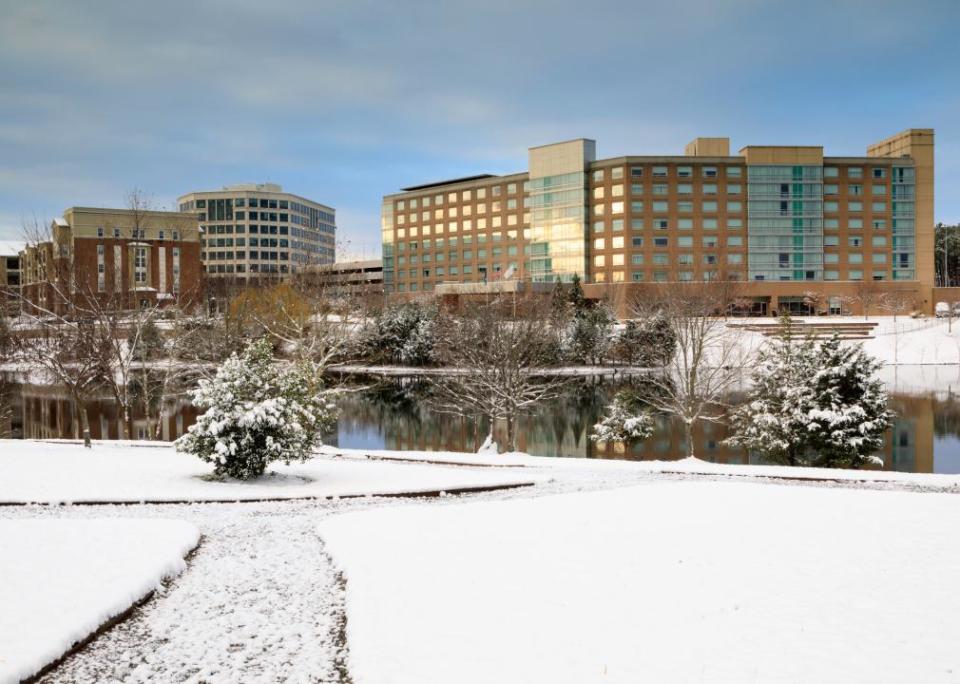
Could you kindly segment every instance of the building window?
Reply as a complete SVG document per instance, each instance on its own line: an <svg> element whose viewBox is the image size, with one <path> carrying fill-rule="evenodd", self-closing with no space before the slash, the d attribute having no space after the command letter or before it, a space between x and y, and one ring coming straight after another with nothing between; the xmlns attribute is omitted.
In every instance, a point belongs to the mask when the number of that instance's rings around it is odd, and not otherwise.
<svg viewBox="0 0 960 684"><path fill-rule="evenodd" d="M142 247L135 248L134 278L136 285L142 285L147 283L147 249Z"/></svg>

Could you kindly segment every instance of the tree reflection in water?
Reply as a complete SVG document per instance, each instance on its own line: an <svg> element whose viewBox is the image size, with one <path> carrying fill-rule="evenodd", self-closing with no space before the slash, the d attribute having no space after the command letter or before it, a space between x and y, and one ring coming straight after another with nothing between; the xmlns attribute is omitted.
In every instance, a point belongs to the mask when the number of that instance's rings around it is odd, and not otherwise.
<svg viewBox="0 0 960 684"><path fill-rule="evenodd" d="M341 411L336 432L327 436L324 442L347 448L477 451L487 433L487 422L432 412L427 399L428 385L415 377L383 379L357 378L356 384L365 388L343 394L338 401ZM535 455L643 460L676 458L684 453L683 430L668 418L660 418L655 435L639 444L595 444L587 436L616 392L631 385L627 380L594 377L572 381L567 392L519 421L519 449ZM884 469L921 472L960 472L960 401L951 396L892 394L891 404L897 415L883 452ZM10 382L8 377L6 394L9 411L4 414L2 386L0 390L0 434L18 438L74 438L79 430L72 406L63 391L53 386ZM143 401L138 401L134 417L134 438L171 440L182 434L198 415L183 391L163 403L162 415L158 418L158 404L152 400L148 415ZM712 423L695 429L696 451L702 458L723 463L755 463L760 462L743 451L725 446L726 428ZM115 439L121 434L115 402L108 393L91 398L88 404L93 439ZM494 433L501 441L505 436L505 426L496 424ZM731 395L730 404L742 400L742 396Z"/></svg>

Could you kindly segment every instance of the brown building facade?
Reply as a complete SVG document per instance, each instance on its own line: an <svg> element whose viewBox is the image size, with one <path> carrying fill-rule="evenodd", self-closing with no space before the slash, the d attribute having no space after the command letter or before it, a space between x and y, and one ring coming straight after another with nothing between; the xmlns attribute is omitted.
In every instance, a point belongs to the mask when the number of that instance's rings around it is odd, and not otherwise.
<svg viewBox="0 0 960 684"><path fill-rule="evenodd" d="M630 156L596 160L594 141L582 139L529 149L529 171L507 176L484 175L407 188L384 198L382 208L384 280L388 293L407 296L502 287L493 283L508 279L537 289L537 284L582 277L588 296L599 298L673 282L736 281L755 313L769 313L782 308L814 308L820 313L855 313L874 307L880 294L893 293L903 309L932 310L934 230L933 215L933 129L911 129L869 147L864 157L826 157L819 146L748 146L731 156L727 138L699 138L690 143L682 156Z"/></svg>
<svg viewBox="0 0 960 684"><path fill-rule="evenodd" d="M51 225L49 236L28 245L21 254L21 276L24 301L37 312L48 311L63 314L81 298L90 297L100 302L126 309L145 306L163 306L176 305L188 308L202 301L200 248L198 224L195 216L176 212L72 207Z"/></svg>

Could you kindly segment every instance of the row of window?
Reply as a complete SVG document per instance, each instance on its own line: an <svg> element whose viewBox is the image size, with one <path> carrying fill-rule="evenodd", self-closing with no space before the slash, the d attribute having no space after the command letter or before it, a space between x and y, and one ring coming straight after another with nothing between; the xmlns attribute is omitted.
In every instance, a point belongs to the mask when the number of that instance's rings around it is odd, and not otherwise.
<svg viewBox="0 0 960 684"><path fill-rule="evenodd" d="M254 273L288 273L291 269L285 264L257 264L211 264L207 266L207 273L214 274L246 274L249 266L249 272Z"/></svg>
<svg viewBox="0 0 960 684"><path fill-rule="evenodd" d="M630 184L630 195L639 195L649 194L658 195L668 195L672 189L675 194L682 195L693 195L695 187L699 187L701 195L719 195L718 185L714 183L705 183L698 186L688 183L680 183L672 185L660 183L654 183L648 186L637 184ZM739 195L743 193L743 184L728 184L725 189L727 195ZM615 184L610 187L609 197L620 197L624 195L624 184ZM601 186L593 188L592 195L593 199L598 200L604 199L607 195L606 188Z"/></svg>
<svg viewBox="0 0 960 684"><path fill-rule="evenodd" d="M471 201L475 198L479 200L487 198L489 188L491 197L499 197L504 193L500 184L491 186L446 193L446 199L448 203L455 203L459 201ZM401 199L396 201L396 210L402 211L408 208L415 209L421 206L425 208L442 205L444 201L445 195L441 193L431 196L416 197L405 200ZM518 183L508 183L506 187L506 194L511 195L518 194ZM524 192L528 189L527 183L523 183Z"/></svg>
<svg viewBox="0 0 960 684"><path fill-rule="evenodd" d="M246 238L241 238L213 238L201 240L201 247L231 247L235 246L242 247L246 246L247 242ZM256 247L258 246L288 248L290 244L289 240L285 239L267 238L257 238L251 237L249 240L249 246Z"/></svg>
<svg viewBox="0 0 960 684"><path fill-rule="evenodd" d="M608 177L614 180L624 178L624 167L612 167L607 169L594 169L591 175L594 182L602 182ZM673 167L677 178L694 178L694 166L682 165ZM716 166L699 166L701 178L714 179L719 177L720 169ZM667 178L671 167L663 165L649 167L651 176L655 178ZM727 178L742 178L743 166L725 166L725 174ZM645 166L630 166L630 172L631 178L642 178L645 173Z"/></svg>
<svg viewBox="0 0 960 684"><path fill-rule="evenodd" d="M173 241L180 241L180 232L177 230L158 230L156 239L160 241L166 241L168 234ZM146 234L146 229L140 228L129 228L129 239L147 239ZM115 239L122 239L124 229L120 227L113 227L111 236ZM97 226L97 238L104 238L106 233L104 226Z"/></svg>
<svg viewBox="0 0 960 684"><path fill-rule="evenodd" d="M252 251L221 251L201 252L201 259L204 261L227 260L238 260L251 259L249 260L289 261L289 252L265 251L250 250Z"/></svg>
<svg viewBox="0 0 960 684"><path fill-rule="evenodd" d="M209 215L211 220L226 220L234 217L234 208L248 207L252 209L276 209L293 211L315 220L323 221L332 224L336 221L333 213L307 206L295 201L282 200L263 198L240 198L199 199L180 204L180 212L189 212L199 209L206 209L205 215ZM242 218L242 212L237 212L237 217Z"/></svg>
<svg viewBox="0 0 960 684"><path fill-rule="evenodd" d="M432 195L432 206L443 205L445 196L448 203L466 202L487 198L487 187L477 188ZM674 176L679 179L692 179L695 175L695 167L684 165L669 166L665 165L649 166L649 175L654 178L669 178L670 168L674 168ZM396 200L396 211L431 207L431 195L407 199ZM624 167L592 170L591 176L594 182L604 182L608 177L613 180L624 179ZM915 176L913 167L896 167L894 170L895 182L912 182ZM716 179L720 177L720 169L716 166L699 166L699 175L705 179ZM726 166L724 170L726 178L739 179L743 177L743 166ZM862 179L864 175L864 167L844 167L847 178ZM822 177L831 178L840 178L840 167L827 166L822 169ZM870 178L883 179L887 177L887 169L883 167L873 167L869 169ZM643 178L646 172L644 166L630 166L630 179ZM517 194L518 183L511 183L506 186L508 194ZM492 196L501 196L501 185L490 186ZM529 191L529 182L522 183L524 192ZM603 188L594 188L595 192ZM637 185L633 188L642 188Z"/></svg>

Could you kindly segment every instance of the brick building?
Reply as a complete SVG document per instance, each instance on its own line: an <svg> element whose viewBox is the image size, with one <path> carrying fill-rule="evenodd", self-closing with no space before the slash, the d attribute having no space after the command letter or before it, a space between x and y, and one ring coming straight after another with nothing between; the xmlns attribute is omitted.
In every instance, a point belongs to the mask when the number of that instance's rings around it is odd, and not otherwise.
<svg viewBox="0 0 960 684"><path fill-rule="evenodd" d="M747 146L731 156L728 138L696 138L680 156L627 156L596 160L594 141L584 139L530 148L528 171L504 176L481 175L410 187L384 198L381 211L385 289L396 296L476 294L485 290L542 289L544 284L581 276L589 297L616 297L671 282L735 280L754 313L768 313L781 309L803 310L813 293L820 313L854 313L870 307L878 292L897 293L905 308L932 309L934 296L933 129L911 129L870 146L863 157L828 157L820 146Z"/></svg>
<svg viewBox="0 0 960 684"><path fill-rule="evenodd" d="M202 292L199 229L195 215L176 212L72 207L51 224L49 235L28 245L21 254L21 274L23 297L38 312L45 310L63 314L86 297L93 297L102 304L128 309L140 306L162 306L177 305L188 308L202 301Z"/></svg>

